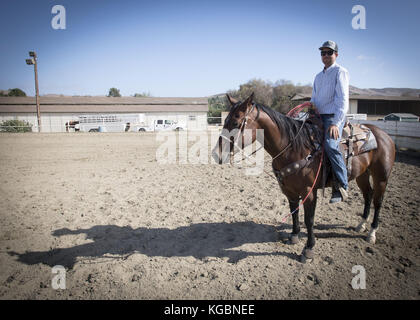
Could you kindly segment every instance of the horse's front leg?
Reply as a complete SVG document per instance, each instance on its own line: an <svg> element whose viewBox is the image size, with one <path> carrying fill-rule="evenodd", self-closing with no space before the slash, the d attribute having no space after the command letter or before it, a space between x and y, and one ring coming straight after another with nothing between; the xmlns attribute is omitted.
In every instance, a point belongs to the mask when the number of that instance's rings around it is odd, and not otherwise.
<svg viewBox="0 0 420 320"><path fill-rule="evenodd" d="M299 241L300 226L299 221L299 211L298 206L299 208L299 199L295 200L293 200L289 199L289 205L291 214L292 212L293 225L292 234L290 235L289 242L291 244L297 244Z"/></svg>
<svg viewBox="0 0 420 320"><path fill-rule="evenodd" d="M315 245L315 238L313 229L315 212L317 197L316 190L309 195L304 204L304 211L305 215L304 218L308 236L307 242L301 256L301 262L305 263L307 261L311 261L314 257L313 249Z"/></svg>

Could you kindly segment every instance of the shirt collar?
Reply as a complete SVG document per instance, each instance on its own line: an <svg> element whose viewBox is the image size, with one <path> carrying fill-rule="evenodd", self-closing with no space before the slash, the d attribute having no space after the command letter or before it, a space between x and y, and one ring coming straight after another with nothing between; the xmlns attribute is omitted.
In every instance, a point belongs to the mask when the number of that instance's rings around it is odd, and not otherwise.
<svg viewBox="0 0 420 320"><path fill-rule="evenodd" d="M335 61L331 66L326 69L325 68L324 66L323 72L326 73L324 72L328 72L333 68L331 67L335 67L337 65Z"/></svg>

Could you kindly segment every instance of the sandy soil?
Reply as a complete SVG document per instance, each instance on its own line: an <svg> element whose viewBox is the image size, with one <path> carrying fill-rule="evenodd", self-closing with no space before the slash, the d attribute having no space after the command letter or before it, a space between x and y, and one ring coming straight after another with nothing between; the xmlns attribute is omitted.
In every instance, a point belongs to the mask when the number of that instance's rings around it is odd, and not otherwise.
<svg viewBox="0 0 420 320"><path fill-rule="evenodd" d="M276 181L266 175L246 176L243 168L205 164L157 164L156 151L160 144L154 134L0 134L0 299L420 299L419 219L420 157L399 153L385 197L376 245L365 242L366 233L360 234L351 229L359 223L364 201L354 181L350 183L350 195L347 202L333 206L328 204L330 191L326 191L326 198L320 198L316 215L316 258L310 263L300 264L299 256L306 242L305 228L302 222L302 240L296 245L286 244L283 240L291 230L291 218L280 225L280 215L289 211L285 196L281 193ZM66 269L66 290L52 289L52 266L63 265ZM354 265L362 265L366 271L366 289L354 290L351 285ZM269 171L271 164L267 157L266 167Z"/></svg>

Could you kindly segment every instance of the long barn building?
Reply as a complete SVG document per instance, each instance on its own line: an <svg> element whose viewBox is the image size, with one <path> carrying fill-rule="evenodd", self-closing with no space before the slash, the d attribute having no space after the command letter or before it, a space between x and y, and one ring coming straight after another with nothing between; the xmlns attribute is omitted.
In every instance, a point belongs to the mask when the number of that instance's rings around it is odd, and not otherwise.
<svg viewBox="0 0 420 320"><path fill-rule="evenodd" d="M41 132L66 132L66 124L72 121L78 121L81 116L91 115L95 115L103 117L116 115L139 116L143 121L149 125L160 119L176 121L181 126L188 130L207 130L208 99L204 97L194 98L166 98L144 97L70 97L66 96L54 97L47 97L41 96L40 101L41 123ZM19 120L28 121L32 126L32 131L38 131L37 124L37 117L35 97L0 97L0 124L6 120Z"/></svg>
<svg viewBox="0 0 420 320"><path fill-rule="evenodd" d="M411 113L420 117L420 97L406 96L383 96L375 95L377 96L366 95L350 94L349 99L349 107L348 114L366 114L368 119L375 120L391 113ZM311 94L297 94L291 99L295 101L310 101L311 97Z"/></svg>

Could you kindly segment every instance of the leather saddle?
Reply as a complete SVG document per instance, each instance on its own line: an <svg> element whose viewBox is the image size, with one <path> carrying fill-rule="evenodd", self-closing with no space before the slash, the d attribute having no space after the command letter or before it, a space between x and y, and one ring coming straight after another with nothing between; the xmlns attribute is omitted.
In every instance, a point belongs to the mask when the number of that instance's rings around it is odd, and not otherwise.
<svg viewBox="0 0 420 320"><path fill-rule="evenodd" d="M340 142L340 149L344 157L349 163L352 156L356 156L360 154L377 148L376 138L368 127L362 124L352 124L347 120L343 128L342 136ZM317 126L322 133L323 131L323 125L321 120L313 113L310 113L307 122L313 124L316 128ZM311 139L315 140L314 138Z"/></svg>
<svg viewBox="0 0 420 320"><path fill-rule="evenodd" d="M347 121L343 129L342 136L340 143L340 149L343 155L346 160L348 174L350 177L352 166L352 157L377 148L377 142L375 137L371 130L366 126L362 124L352 124Z"/></svg>

